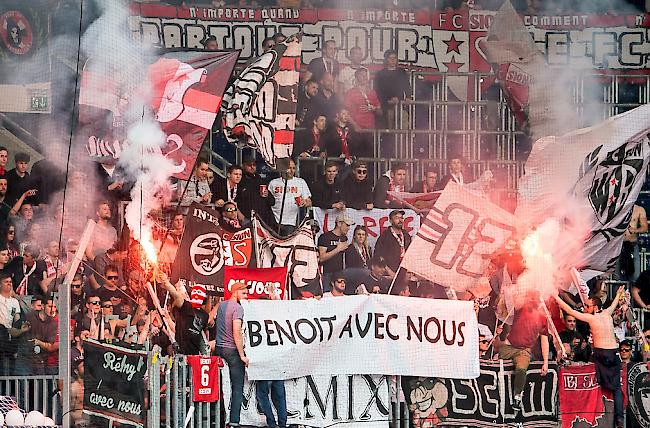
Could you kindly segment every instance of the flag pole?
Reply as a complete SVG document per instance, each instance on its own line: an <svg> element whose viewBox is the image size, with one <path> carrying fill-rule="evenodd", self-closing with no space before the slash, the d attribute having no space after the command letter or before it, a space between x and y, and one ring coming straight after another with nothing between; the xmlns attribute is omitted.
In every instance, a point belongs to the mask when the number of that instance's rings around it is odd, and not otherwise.
<svg viewBox="0 0 650 428"><path fill-rule="evenodd" d="M402 268L401 262L391 282L389 289L387 293L389 296L391 293L398 276L400 271Z"/></svg>

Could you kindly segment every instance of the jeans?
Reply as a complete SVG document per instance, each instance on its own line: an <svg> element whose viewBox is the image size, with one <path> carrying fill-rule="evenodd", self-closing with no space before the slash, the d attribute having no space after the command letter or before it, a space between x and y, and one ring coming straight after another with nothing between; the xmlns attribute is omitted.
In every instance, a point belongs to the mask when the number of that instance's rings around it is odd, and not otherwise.
<svg viewBox="0 0 650 428"><path fill-rule="evenodd" d="M240 421L240 416L243 399L243 393L245 373L245 366L239 355L237 349L226 348L222 347L217 347L216 352L227 364L229 372L231 387L230 420L229 425L234 426L238 426Z"/></svg>
<svg viewBox="0 0 650 428"><path fill-rule="evenodd" d="M268 380L264 380L256 382L256 397L259 407L266 417L267 425L269 427L287 427L287 418L286 395L284 381L280 380L266 381ZM278 422L276 425L276 422L269 398L269 390L271 395L271 399L278 415Z"/></svg>

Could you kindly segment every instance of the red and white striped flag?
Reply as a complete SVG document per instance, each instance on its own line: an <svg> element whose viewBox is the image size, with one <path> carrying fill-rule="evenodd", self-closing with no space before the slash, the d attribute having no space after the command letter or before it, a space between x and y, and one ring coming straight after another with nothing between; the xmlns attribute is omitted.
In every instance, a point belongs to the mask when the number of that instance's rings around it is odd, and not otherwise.
<svg viewBox="0 0 650 428"><path fill-rule="evenodd" d="M460 291L464 291L473 287L488 267L490 260L515 234L515 220L514 216L481 196L466 190L458 184L450 182L445 188L426 218L408 249L402 262L401 267L438 284Z"/></svg>
<svg viewBox="0 0 650 428"><path fill-rule="evenodd" d="M439 191L424 193L400 192L392 191L388 191L387 193L389 197L407 204L410 208L418 210L426 210L431 209L442 192L443 191Z"/></svg>

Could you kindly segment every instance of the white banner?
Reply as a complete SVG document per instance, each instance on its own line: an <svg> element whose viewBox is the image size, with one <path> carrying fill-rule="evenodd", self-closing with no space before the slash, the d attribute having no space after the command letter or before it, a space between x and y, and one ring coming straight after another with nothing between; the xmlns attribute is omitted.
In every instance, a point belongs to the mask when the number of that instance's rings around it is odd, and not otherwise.
<svg viewBox="0 0 650 428"><path fill-rule="evenodd" d="M382 295L359 295L297 301L243 301L246 349L250 362L247 372L250 379L288 379L310 375L355 374L381 374L469 379L479 377L478 340L478 325L472 301L454 301Z"/></svg>
<svg viewBox="0 0 650 428"><path fill-rule="evenodd" d="M347 427L372 428L387 428L390 410L389 390L386 376L372 375L322 375L302 377L285 381L287 413L287 425L301 425L315 427L327 427L337 424L343 424ZM267 426L265 416L257 410L256 389L256 382L246 379L244 385L244 398L241 411L240 424L244 426L252 426L263 427ZM230 409L231 389L228 368L222 369L222 388L224 396L224 405L226 412L226 421L230 420ZM277 421L277 413L273 407L274 413Z"/></svg>
<svg viewBox="0 0 650 428"><path fill-rule="evenodd" d="M348 233L349 242L353 237L354 229L356 225L362 225L366 227L369 245L374 248L375 243L381 233L390 227L390 222L389 215L392 209L356 210L348 207L344 212L354 221L355 226L351 227ZM314 208L313 213L321 228L320 232L316 236L317 240L321 234L332 230L335 226L336 217L343 211L331 209L327 210ZM412 236L417 232L420 226L420 216L413 210L406 209L404 219L404 230Z"/></svg>
<svg viewBox="0 0 650 428"><path fill-rule="evenodd" d="M519 180L517 209L515 213L518 220L525 222L520 229L525 232L527 228L535 228L551 217L557 219L562 228L563 239L554 252L554 258L568 265L604 272L612 270L619 256L625 231L629 226L632 210L645 180L650 156L650 105L646 104L615 116L592 127L578 130L561 136L543 138L535 142L525 166L525 173Z"/></svg>
<svg viewBox="0 0 650 428"><path fill-rule="evenodd" d="M515 234L515 220L513 215L492 203L484 197L469 191L463 186L450 182L445 188L426 218L422 226L407 250L401 266L406 269L436 283L460 291L464 291L473 287L489 265L491 257Z"/></svg>

